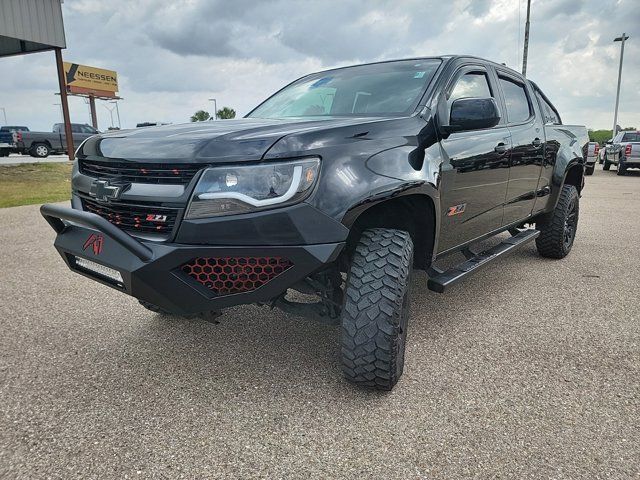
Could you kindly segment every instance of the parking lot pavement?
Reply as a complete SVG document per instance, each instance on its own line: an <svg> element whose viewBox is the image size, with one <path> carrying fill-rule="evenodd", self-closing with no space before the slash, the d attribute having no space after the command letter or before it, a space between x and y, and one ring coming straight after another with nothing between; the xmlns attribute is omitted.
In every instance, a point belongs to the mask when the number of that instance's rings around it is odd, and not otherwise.
<svg viewBox="0 0 640 480"><path fill-rule="evenodd" d="M45 158L40 158L32 157L29 155L22 155L12 154L7 157L0 157L0 165L14 165L28 163L62 163L70 161L67 155L51 155Z"/></svg>
<svg viewBox="0 0 640 480"><path fill-rule="evenodd" d="M53 233L32 206L0 210L0 478L470 478L638 478L640 470L640 260L636 250L640 230L640 173L621 177L599 169L588 179L581 205L579 231L572 254L562 261L542 260L531 245L492 265L442 295L427 291L424 274L415 279L405 375L391 394L359 390L342 380L338 360L338 328L309 323L264 307L244 306L227 310L221 324L159 316L140 308L135 300L68 271L52 247Z"/></svg>

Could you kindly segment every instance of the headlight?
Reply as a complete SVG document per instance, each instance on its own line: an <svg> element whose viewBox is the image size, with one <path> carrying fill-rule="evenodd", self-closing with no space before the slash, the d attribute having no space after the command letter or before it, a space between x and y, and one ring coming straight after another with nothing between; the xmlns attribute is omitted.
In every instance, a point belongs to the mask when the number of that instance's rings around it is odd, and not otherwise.
<svg viewBox="0 0 640 480"><path fill-rule="evenodd" d="M224 166L209 168L205 170L197 185L187 211L186 218L190 219L224 215L240 214L297 203L309 195L317 180L320 162L318 158L309 158L289 162L236 166Z"/></svg>

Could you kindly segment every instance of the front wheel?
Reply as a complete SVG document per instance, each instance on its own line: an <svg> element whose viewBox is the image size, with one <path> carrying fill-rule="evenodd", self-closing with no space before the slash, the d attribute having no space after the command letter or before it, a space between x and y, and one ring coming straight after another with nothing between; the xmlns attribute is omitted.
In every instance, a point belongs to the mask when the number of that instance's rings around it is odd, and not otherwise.
<svg viewBox="0 0 640 480"><path fill-rule="evenodd" d="M539 254L544 257L560 259L565 257L571 250L576 234L579 216L579 196L576 187L572 185L564 185L561 192L555 209L537 222L537 228L541 233L536 239L536 244Z"/></svg>
<svg viewBox="0 0 640 480"><path fill-rule="evenodd" d="M342 313L341 357L343 374L350 382L380 390L391 390L403 373L405 347L409 314L409 295L413 261L413 244L409 233L400 230L376 228L364 231L355 250L346 282L345 297Z"/></svg>

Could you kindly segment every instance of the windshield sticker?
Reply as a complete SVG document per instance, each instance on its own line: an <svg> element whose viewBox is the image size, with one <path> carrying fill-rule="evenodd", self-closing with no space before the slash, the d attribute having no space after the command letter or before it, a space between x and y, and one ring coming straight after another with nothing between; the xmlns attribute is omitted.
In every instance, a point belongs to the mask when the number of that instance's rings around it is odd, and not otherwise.
<svg viewBox="0 0 640 480"><path fill-rule="evenodd" d="M414 78L423 78L426 72L424 71L419 71L415 73Z"/></svg>

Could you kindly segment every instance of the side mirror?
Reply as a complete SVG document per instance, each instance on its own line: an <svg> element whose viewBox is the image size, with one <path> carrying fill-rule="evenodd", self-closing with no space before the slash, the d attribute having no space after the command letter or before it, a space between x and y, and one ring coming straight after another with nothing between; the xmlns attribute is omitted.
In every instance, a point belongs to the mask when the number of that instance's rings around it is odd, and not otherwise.
<svg viewBox="0 0 640 480"><path fill-rule="evenodd" d="M453 132L491 128L497 125L500 121L500 114L496 103L493 98L461 98L456 100L452 103L449 118L449 125L444 126L445 131L449 133Z"/></svg>

